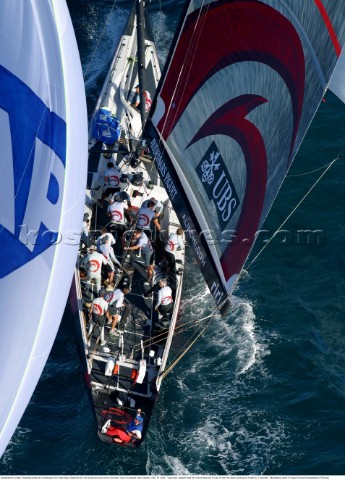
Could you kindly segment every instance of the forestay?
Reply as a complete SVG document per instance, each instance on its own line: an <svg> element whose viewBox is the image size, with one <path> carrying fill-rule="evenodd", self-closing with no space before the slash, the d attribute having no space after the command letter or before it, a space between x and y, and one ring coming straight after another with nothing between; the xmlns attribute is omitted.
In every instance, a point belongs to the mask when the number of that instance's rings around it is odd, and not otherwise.
<svg viewBox="0 0 345 480"><path fill-rule="evenodd" d="M87 115L81 64L71 21L65 0L27 0L23 1L1 0L0 19L0 112L1 150L0 177L2 181L0 192L0 237L1 325L0 350L0 456L6 447L28 403L39 378L53 343L65 306L73 274L82 226L86 178L87 152Z"/></svg>
<svg viewBox="0 0 345 480"><path fill-rule="evenodd" d="M208 2L192 1L189 6L146 132L162 178L210 289L218 305L222 303L235 284L237 278L322 98L338 59L345 36L345 12L343 2L314 0L224 1Z"/></svg>

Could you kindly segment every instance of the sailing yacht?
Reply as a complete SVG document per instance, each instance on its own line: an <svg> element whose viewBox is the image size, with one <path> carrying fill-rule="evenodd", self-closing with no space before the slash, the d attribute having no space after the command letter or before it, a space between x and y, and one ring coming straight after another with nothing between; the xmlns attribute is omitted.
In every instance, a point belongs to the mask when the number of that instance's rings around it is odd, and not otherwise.
<svg viewBox="0 0 345 480"><path fill-rule="evenodd" d="M166 250L180 225L145 141L141 141L143 126L161 75L160 69L147 11L141 2L135 1L111 64L90 123L89 138L89 178L84 215L90 226L90 245L81 244L71 297L75 312L81 356L85 371L85 377L101 440L133 448L140 446L145 436L162 381L177 320L182 287L184 259L184 242L174 245L173 264L168 269ZM110 322L102 327L92 323L92 302L100 296L99 283L88 282L87 269L92 261L88 255L96 246L101 252L100 238L113 238L114 270L108 277L108 270L103 267L101 281L105 288L102 294L111 305L112 296L125 292L124 304L119 309L116 326ZM155 265L152 278L148 276L144 249L126 250L135 245L136 235L145 235L153 248ZM160 292L164 287L169 295L162 300L172 307L165 313L156 308ZM140 418L140 431L135 437L128 434L129 424ZM150 206L155 218L149 222ZM137 108L138 99L142 108Z"/></svg>
<svg viewBox="0 0 345 480"><path fill-rule="evenodd" d="M143 55L137 60L136 39L143 36L142 29L133 30L134 23L148 28L148 19L142 21L133 9L125 34L122 37L97 108L108 111L106 135L120 126L115 143L107 146L96 144L92 147L98 167L89 189L90 203L86 212L99 225L99 212L93 208L97 197L101 203L102 177L105 167L101 154L113 159L123 173L121 185L135 200L134 206L140 208L142 200L154 195L164 206L165 212L161 224L163 232L181 225L217 306L217 311L223 312L230 306L230 295L240 277L253 245L335 71L338 88L344 69L338 62L345 39L345 11L340 2L306 0L299 2L292 0L243 1L243 0L186 1L186 9L172 46L162 79L158 82L160 76L154 46L146 29ZM139 447L145 434L164 372L177 314L175 310L166 335L158 342L156 317L147 315L144 304L133 302L143 293L138 260L132 257L129 263L120 263L127 271L126 285L132 284L130 302L136 308L122 315L119 337L114 341L106 335L103 350L95 337L87 334L85 312L87 297L79 270L76 274L76 296L78 300L79 320L87 377L102 440ZM138 83L142 91L148 89L154 99L148 115L142 110L140 116L130 104ZM127 437L128 427L136 419L144 424L142 437L133 441ZM181 292L182 276L176 275L172 282L177 310ZM141 75L145 69L149 81L144 88ZM160 241L153 228L152 242ZM165 274L156 269L156 279ZM139 158L142 171L136 171ZM119 282L125 277L120 271Z"/></svg>

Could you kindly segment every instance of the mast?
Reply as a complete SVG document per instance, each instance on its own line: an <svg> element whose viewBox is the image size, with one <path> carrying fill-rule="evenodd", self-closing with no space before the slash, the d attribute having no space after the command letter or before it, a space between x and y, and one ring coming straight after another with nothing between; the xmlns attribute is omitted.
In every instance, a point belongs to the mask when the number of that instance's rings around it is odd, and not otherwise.
<svg viewBox="0 0 345 480"><path fill-rule="evenodd" d="M144 11L143 0L137 0L136 4L137 24L137 32L138 54L138 73L140 92L140 110L142 125L143 128L146 122L145 103L145 98L144 94L145 86L145 46L144 23Z"/></svg>

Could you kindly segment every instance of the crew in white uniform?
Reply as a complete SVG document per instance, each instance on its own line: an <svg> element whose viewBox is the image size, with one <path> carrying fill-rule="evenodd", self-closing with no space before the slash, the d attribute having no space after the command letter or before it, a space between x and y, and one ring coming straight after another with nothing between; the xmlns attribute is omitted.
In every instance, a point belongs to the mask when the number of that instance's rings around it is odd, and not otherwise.
<svg viewBox="0 0 345 480"><path fill-rule="evenodd" d="M158 200L153 197L151 197L151 198L144 201L141 205L141 207L146 207L148 206L150 202L154 203L154 208L155 216L158 217L160 216L163 211L164 207L164 205Z"/></svg>
<svg viewBox="0 0 345 480"><path fill-rule="evenodd" d="M176 264L175 254L177 250L183 250L184 246L183 234L183 230L181 227L177 229L176 233L171 233L168 238L165 244L164 249L164 266L167 272L175 269L175 262Z"/></svg>
<svg viewBox="0 0 345 480"><path fill-rule="evenodd" d="M140 107L140 100L141 102L140 95L140 86L136 85L133 99L131 103L131 107L132 106L139 109ZM143 93L145 101L145 110L147 113L150 109L152 104L152 101L150 93L146 90L144 90Z"/></svg>
<svg viewBox="0 0 345 480"><path fill-rule="evenodd" d="M124 205L122 201L116 201L110 204L109 205L107 211L109 217L111 218L111 222L114 223L121 225L124 225L125 221L124 212Z"/></svg>
<svg viewBox="0 0 345 480"><path fill-rule="evenodd" d="M161 229L155 210L154 212L155 204L150 199L147 205L148 206L141 206L138 213L136 228L144 230L149 230L151 222L152 220L154 224L159 231Z"/></svg>
<svg viewBox="0 0 345 480"><path fill-rule="evenodd" d="M154 254L152 245L149 239L146 234L142 230L136 229L133 233L133 239L134 245L129 246L124 248L124 250L134 251L140 249L144 260L144 265L145 265L148 277L146 282L148 285L153 277L154 267Z"/></svg>
<svg viewBox="0 0 345 480"><path fill-rule="evenodd" d="M159 312L163 317L167 314L171 312L173 309L173 303L172 292L171 288L167 285L167 280L164 278L159 280L158 285L159 288L158 295L157 303L155 307L155 310Z"/></svg>
<svg viewBox="0 0 345 480"><path fill-rule="evenodd" d="M107 168L104 173L104 192L102 198L103 199L104 199L118 191L119 191L120 187L120 183L121 171L117 168L114 165L112 161L107 164Z"/></svg>
<svg viewBox="0 0 345 480"><path fill-rule="evenodd" d="M91 285L91 281L94 280L96 284L97 293L101 288L101 273L102 265L106 265L107 261L104 256L100 253L95 251L96 247L92 245L89 249L89 254L85 256L81 263L81 264L85 269L87 273L87 277L86 284L87 286Z"/></svg>
<svg viewBox="0 0 345 480"><path fill-rule="evenodd" d="M130 289L128 287L124 287L121 289L118 288L111 292L106 293L105 298L109 305L108 311L109 313L108 323L111 323L111 327L110 334L115 336L119 336L119 334L115 329L118 322L120 318L119 313L119 309L124 305L124 299L125 295L129 293Z"/></svg>
<svg viewBox="0 0 345 480"><path fill-rule="evenodd" d="M101 346L104 346L106 342L105 341L104 333L105 319L107 314L108 308L108 302L104 298L106 291L103 287L99 293L99 297L95 298L92 302L89 312L90 324L89 323L88 336L90 337L94 330L95 326L98 326L100 330Z"/></svg>
<svg viewBox="0 0 345 480"><path fill-rule="evenodd" d="M105 242L103 242L104 237L107 236L110 241L110 245L112 246L115 245L116 241L112 233L110 232L108 232L108 230L106 226L102 226L104 227L101 227L101 234L97 239L96 241L97 251L100 251L100 245Z"/></svg>
<svg viewBox="0 0 345 480"><path fill-rule="evenodd" d="M117 259L114 253L113 247L111 245L110 239L108 235L105 235L103 238L99 248L100 254L101 252L107 261L106 268L108 274L108 278L107 279L103 284L108 285L113 282L115 269L114 264L115 264L121 267L121 264Z"/></svg>

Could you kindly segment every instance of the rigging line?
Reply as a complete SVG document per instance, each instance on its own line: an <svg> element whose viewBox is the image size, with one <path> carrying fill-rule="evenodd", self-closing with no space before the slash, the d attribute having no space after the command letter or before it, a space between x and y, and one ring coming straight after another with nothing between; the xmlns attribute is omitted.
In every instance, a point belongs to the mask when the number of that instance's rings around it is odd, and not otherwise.
<svg viewBox="0 0 345 480"><path fill-rule="evenodd" d="M166 341L169 335L169 331L165 331L167 332L162 332L161 334L151 338L143 342L151 342L153 343L148 343L144 345L144 348L148 348L156 344L157 341L159 336L163 336L162 337L159 341ZM195 321L195 325L190 325L185 328L182 328L186 326L184 325L180 325L178 333L176 327L174 331L174 336L183 333L187 332L187 331L192 329L194 326L198 326L203 320ZM142 349L138 348L137 348L136 352L138 352ZM182 348L181 347L180 351L184 349Z"/></svg>
<svg viewBox="0 0 345 480"><path fill-rule="evenodd" d="M192 320L189 322L187 322L175 327L174 334L177 330L181 330L177 333L180 333L187 330L187 329L191 328L195 325L197 325L206 320L210 319L222 308L226 301L223 301L220 305L215 308L210 314L198 320ZM146 348L152 344L146 342L151 342L159 337L163 335L168 335L166 334L168 333L164 332L149 339L144 341L145 347ZM140 343L133 346L135 348L139 347ZM190 325L186 328L184 328L188 325Z"/></svg>
<svg viewBox="0 0 345 480"><path fill-rule="evenodd" d="M163 341L167 340L169 333L168 329L167 330L155 336L143 341L144 347L145 348L152 347L150 346L155 345L157 341ZM190 325L186 328L184 328L187 324L180 325L179 327L175 327L174 332L174 336L176 333L176 335L184 332L190 329L194 326L199 324L204 319L197 321L196 321L194 325ZM140 344L137 344L133 347L136 348L135 352L140 352L141 348ZM176 331L179 330L178 332Z"/></svg>
<svg viewBox="0 0 345 480"><path fill-rule="evenodd" d="M181 67L179 75L173 92L172 93L170 102L167 108L167 114L163 125L161 131L163 135L167 122L176 119L177 111L171 118L169 116L172 110L172 106L174 102L177 95L179 94L179 98L182 98L187 84L190 76L192 73L192 67L194 55L193 51L195 52L200 39L203 28L203 25L206 19L206 15L201 15L203 14L202 10L204 7L204 0L199 10L199 16L194 28L193 31L192 37L185 56L185 59ZM181 85L181 79L185 74L185 81L183 85ZM209 6L207 4L206 9L208 10ZM162 140L160 137L160 144ZM181 94L178 93L182 90Z"/></svg>
<svg viewBox="0 0 345 480"><path fill-rule="evenodd" d="M291 217L293 214L299 207L321 180L334 163L341 158L344 154L345 146L339 155L335 158L330 163L325 170L319 177L309 190L306 193L291 212L280 226L276 230L267 242L258 253L250 263L246 266L246 270L248 270L261 254L263 251L273 239L278 231L282 230L281 229ZM242 269L235 283L239 280L243 270Z"/></svg>
<svg viewBox="0 0 345 480"><path fill-rule="evenodd" d="M181 354L181 355L176 358L162 374L161 377L162 380L166 377L183 357L190 349L199 338L204 332L208 326L211 320L210 318L207 323L204 327L196 337Z"/></svg>
<svg viewBox="0 0 345 480"><path fill-rule="evenodd" d="M291 174L286 176L286 178L295 177L299 177L303 176L308 175L321 170L325 168L331 164L333 162L331 162L329 163L311 171L300 174Z"/></svg>
<svg viewBox="0 0 345 480"><path fill-rule="evenodd" d="M114 0L113 4L110 11L108 15L102 31L100 36L99 37L97 44L93 52L89 63L88 64L84 77L84 79L86 79L94 59L96 53L103 36L108 23L110 18L110 16L117 2L117 0Z"/></svg>
<svg viewBox="0 0 345 480"><path fill-rule="evenodd" d="M226 296L226 299L210 313L210 314L194 323L196 324L207 319L209 320L205 326L197 336L190 344L184 352L183 350L184 346L181 348L182 354L175 358L166 371L162 375L162 381L165 377L183 357L192 346L203 333L206 329L210 322L214 314L221 309L226 302L227 302L228 298ZM177 329L185 326L187 324L184 324L179 327L175 327L174 334ZM152 341L155 337L153 337L143 343L148 341ZM144 346L144 349L152 345L150 344ZM140 344L136 344L133 348L136 348ZM137 352L141 350L141 348L133 351ZM184 344L187 345L188 341ZM161 334L156 337L163 335ZM186 323L191 323L190 321ZM167 332L168 337L169 332Z"/></svg>

